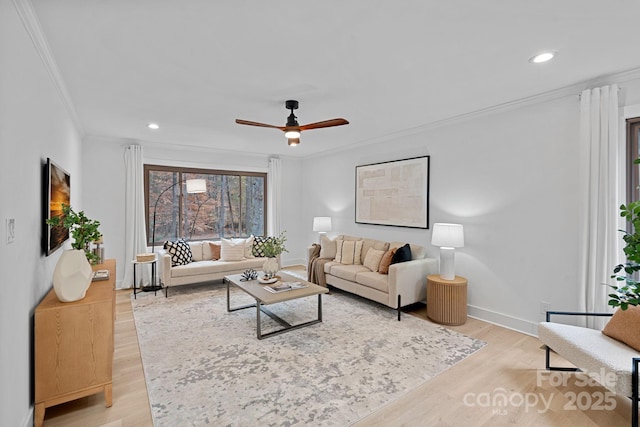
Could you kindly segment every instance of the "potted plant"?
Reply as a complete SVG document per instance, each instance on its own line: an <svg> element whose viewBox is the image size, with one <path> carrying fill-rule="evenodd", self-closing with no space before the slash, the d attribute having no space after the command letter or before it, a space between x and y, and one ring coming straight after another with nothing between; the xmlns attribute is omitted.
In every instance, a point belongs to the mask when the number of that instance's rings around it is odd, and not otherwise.
<svg viewBox="0 0 640 427"><path fill-rule="evenodd" d="M62 204L62 215L51 218L46 221L49 226L62 226L69 229L70 233L74 240L71 247L78 250L83 250L87 259L91 264L95 264L98 259L98 254L91 252L90 244L95 241L100 241L102 236L98 229L100 225L99 221L94 220L87 218L83 211L75 212L70 205Z"/></svg>
<svg viewBox="0 0 640 427"><path fill-rule="evenodd" d="M279 264L276 258L277 257L284 252L288 252L285 246L286 238L286 231L283 231L278 237L270 236L265 242L263 246L263 253L268 258L263 265L263 271L268 279L275 276L279 268Z"/></svg>
<svg viewBox="0 0 640 427"><path fill-rule="evenodd" d="M614 268L612 277L618 282L623 282L618 285L610 285L616 292L609 294L609 300L608 305L626 310L630 306L636 306L640 305L640 281L638 281L638 271L640 271L640 200L636 200L624 205L620 205L620 216L625 218L629 225L629 230L619 230L624 233L623 239L625 243L624 252L626 256L626 262L618 265ZM633 164L640 164L640 159L636 159Z"/></svg>

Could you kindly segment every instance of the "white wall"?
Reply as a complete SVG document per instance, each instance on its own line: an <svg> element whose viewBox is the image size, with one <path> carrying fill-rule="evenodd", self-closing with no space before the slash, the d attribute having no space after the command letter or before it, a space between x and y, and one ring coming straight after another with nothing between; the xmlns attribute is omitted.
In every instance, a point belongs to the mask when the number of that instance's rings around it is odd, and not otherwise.
<svg viewBox="0 0 640 427"><path fill-rule="evenodd" d="M234 152L223 152L211 150L175 148L128 140L96 137L87 137L84 141L83 165L86 169L83 199L86 215L101 221L101 230L105 239L105 257L115 258L117 263L117 286L120 287L123 278L125 263L130 261L124 259L125 235L125 208L124 204L125 186L124 147L137 143L143 145L144 163L199 168L267 172L268 156ZM286 206L297 205L301 197L300 164L294 160L282 158L283 204ZM299 209L288 209L283 212L282 224L287 224L286 229L289 236L299 234ZM289 264L302 262L297 255L302 251L299 247L301 240L292 239L287 242L287 247L290 252L283 255L283 263Z"/></svg>
<svg viewBox="0 0 640 427"><path fill-rule="evenodd" d="M0 97L0 266L2 289L0 301L0 426L26 426L32 424L33 379L32 372L33 330L33 310L51 287L52 272L61 250L48 257L41 253L42 205L42 165L48 156L71 174L71 202L74 208L81 208L82 174L80 159L80 138L47 72L10 0L0 0ZM15 242L6 244L5 220L15 218Z"/></svg>
<svg viewBox="0 0 640 427"><path fill-rule="evenodd" d="M535 324L541 320L540 301L550 302L552 310L577 310L579 229L578 183L579 103L577 93L571 96L527 106L389 140L375 145L305 160L303 165L305 222L317 215L331 215L334 220L334 234L344 233L390 240L406 241L426 245L430 256L438 257L438 249L430 245L431 230L425 230L354 224L355 166L422 155L431 155L430 222L451 222L464 224L466 246L456 251L456 273L469 279L469 314L528 333L536 333ZM633 103L640 94L639 81L622 83L627 101ZM312 241L317 238L308 231L308 239Z"/></svg>

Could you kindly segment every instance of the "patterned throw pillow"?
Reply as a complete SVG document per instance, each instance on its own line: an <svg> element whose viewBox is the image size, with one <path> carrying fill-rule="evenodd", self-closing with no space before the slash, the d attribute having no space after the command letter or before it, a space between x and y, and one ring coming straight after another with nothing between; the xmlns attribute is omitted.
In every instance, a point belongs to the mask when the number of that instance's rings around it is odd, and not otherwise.
<svg viewBox="0 0 640 427"><path fill-rule="evenodd" d="M264 246L266 242L269 242L273 240L273 236L256 236L254 238L252 250L252 254L256 257L265 257L264 250Z"/></svg>
<svg viewBox="0 0 640 427"><path fill-rule="evenodd" d="M176 242L168 241L165 242L164 247L171 256L172 266L184 265L188 264L192 262L192 254L189 245L185 241L181 240L174 241Z"/></svg>
<svg viewBox="0 0 640 427"><path fill-rule="evenodd" d="M361 254L363 242L362 240L356 241L351 240L349 241L338 239L336 242L336 256L334 261L347 265L361 265Z"/></svg>

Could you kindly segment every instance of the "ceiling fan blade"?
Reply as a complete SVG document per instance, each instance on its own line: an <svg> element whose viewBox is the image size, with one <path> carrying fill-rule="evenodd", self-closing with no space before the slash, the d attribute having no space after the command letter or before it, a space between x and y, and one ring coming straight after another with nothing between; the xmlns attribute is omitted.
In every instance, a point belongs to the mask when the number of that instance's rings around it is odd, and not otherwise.
<svg viewBox="0 0 640 427"><path fill-rule="evenodd" d="M239 119L237 119L234 121L238 124L254 126L271 128L275 128L280 130L284 130L284 127L267 124L256 122Z"/></svg>
<svg viewBox="0 0 640 427"><path fill-rule="evenodd" d="M342 118L335 118L337 119L332 119L319 122L312 123L300 126L300 131L306 130L322 128L338 126L349 124L349 122Z"/></svg>

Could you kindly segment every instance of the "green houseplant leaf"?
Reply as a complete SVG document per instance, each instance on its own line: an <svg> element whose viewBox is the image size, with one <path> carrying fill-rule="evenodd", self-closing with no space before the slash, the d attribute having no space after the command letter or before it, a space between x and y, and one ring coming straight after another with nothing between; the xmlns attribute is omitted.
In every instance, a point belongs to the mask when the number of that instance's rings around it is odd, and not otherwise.
<svg viewBox="0 0 640 427"><path fill-rule="evenodd" d="M46 223L51 226L62 226L69 229L70 233L74 240L72 244L72 248L84 251L87 258L91 264L95 264L98 259L98 255L91 252L90 243L99 240L102 236L99 230L100 222L95 220L90 219L81 211L76 213L70 205L62 204L62 215L46 220Z"/></svg>

